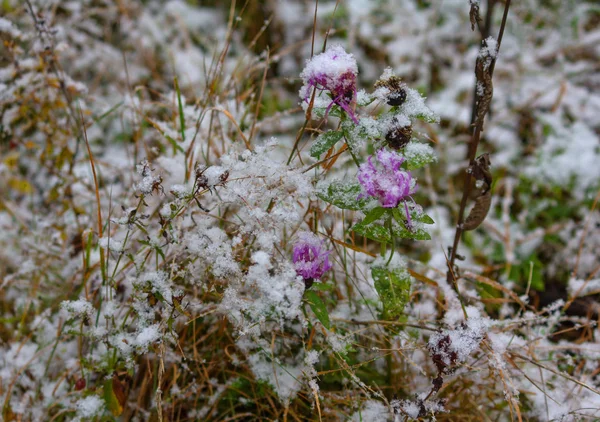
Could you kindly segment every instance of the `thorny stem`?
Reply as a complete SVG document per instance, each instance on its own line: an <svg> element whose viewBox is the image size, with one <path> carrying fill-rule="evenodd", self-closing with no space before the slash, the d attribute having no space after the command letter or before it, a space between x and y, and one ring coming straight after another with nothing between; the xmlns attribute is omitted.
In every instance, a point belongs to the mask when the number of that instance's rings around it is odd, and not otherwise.
<svg viewBox="0 0 600 422"><path fill-rule="evenodd" d="M458 223L456 227L455 235L450 258L448 263L447 282L452 285L460 298L453 269L457 254L458 245L460 241L463 232L462 227L467 202L471 189L472 175L467 172L463 188L463 195L461 201L459 212ZM480 139L483 123L483 119L480 119L475 125L471 141L469 144L469 152L468 157L470 166L474 163L475 157ZM501 26L499 32L498 41L497 54L500 48L506 23L511 0L506 0ZM490 79L492 79L497 55L492 61L489 68Z"/></svg>

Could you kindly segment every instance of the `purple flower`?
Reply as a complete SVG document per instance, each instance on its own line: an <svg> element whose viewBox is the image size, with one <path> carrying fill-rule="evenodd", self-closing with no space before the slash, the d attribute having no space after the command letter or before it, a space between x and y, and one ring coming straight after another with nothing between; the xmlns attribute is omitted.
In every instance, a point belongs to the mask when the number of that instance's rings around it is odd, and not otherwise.
<svg viewBox="0 0 600 422"><path fill-rule="evenodd" d="M325 250L323 241L318 238L315 234L308 232L301 232L299 235L299 241L294 245L293 252L293 260L297 274L303 277L307 288L311 286L314 279L320 279L326 271L330 270L332 266L328 258L331 251Z"/></svg>
<svg viewBox="0 0 600 422"><path fill-rule="evenodd" d="M376 198L383 208L396 208L400 202L414 193L416 189L416 182L408 171L405 171L400 168L405 158L390 150L380 149L377 154L378 167L372 161L373 156L368 156L368 161L360 166L358 174L358 179L365 192L360 195L358 199L368 196ZM410 215L406 217L410 220Z"/></svg>
<svg viewBox="0 0 600 422"><path fill-rule="evenodd" d="M356 79L358 72L357 64L353 56L349 54L339 45L334 45L322 53L315 56L307 62L307 64L300 76L304 80L304 85L300 91L300 95L307 104L312 94L312 89L316 89L329 92L332 98L331 102L327 107L326 112L326 116L333 105L336 104L342 108L352 119L358 125L358 121L350 105L356 94Z"/></svg>

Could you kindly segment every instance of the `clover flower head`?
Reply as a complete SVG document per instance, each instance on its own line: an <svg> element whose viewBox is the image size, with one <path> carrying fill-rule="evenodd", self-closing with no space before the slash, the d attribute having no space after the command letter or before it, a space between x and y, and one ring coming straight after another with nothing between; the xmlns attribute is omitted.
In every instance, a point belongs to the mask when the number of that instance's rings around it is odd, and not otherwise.
<svg viewBox="0 0 600 422"><path fill-rule="evenodd" d="M335 45L330 47L324 52L315 56L307 62L306 66L300 75L303 80L304 84L300 91L300 95L305 102L308 102L312 93L312 89L316 89L329 92L332 98L332 101L327 108L326 115L334 104L336 104L346 111L355 123L358 124L358 120L350 106L352 100L356 94L356 80L358 72L357 64L352 54L347 53L341 45Z"/></svg>
<svg viewBox="0 0 600 422"><path fill-rule="evenodd" d="M358 179L364 190L359 199L367 196L376 197L383 208L394 208L398 206L400 202L414 193L416 189L416 180L412 178L411 173L400 168L405 158L391 150L380 149L376 155L379 166L373 163L373 156L369 156L367 162L362 164L359 169L358 175Z"/></svg>
<svg viewBox="0 0 600 422"><path fill-rule="evenodd" d="M331 251L326 250L323 241L318 238L315 234L308 232L300 232L298 242L294 245L293 252L293 260L297 274L303 277L305 281L311 282L315 279L320 279L332 266L328 258Z"/></svg>

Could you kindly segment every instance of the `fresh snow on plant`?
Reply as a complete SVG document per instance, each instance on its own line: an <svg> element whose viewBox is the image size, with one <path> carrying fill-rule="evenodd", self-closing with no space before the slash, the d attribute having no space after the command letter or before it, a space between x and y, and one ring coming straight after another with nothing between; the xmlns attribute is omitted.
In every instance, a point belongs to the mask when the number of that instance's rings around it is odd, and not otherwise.
<svg viewBox="0 0 600 422"><path fill-rule="evenodd" d="M341 107L355 123L359 123L351 108L351 104L356 95L356 82L358 71L357 63L352 54L348 54L341 45L335 45L330 47L324 52L319 54L308 60L306 66L300 75L304 82L304 84L300 91L300 96L303 100L303 103L309 103L314 91L325 92L331 96L331 102L327 106L326 116L331 106L335 104Z"/></svg>
<svg viewBox="0 0 600 422"><path fill-rule="evenodd" d="M232 7L226 2L60 0L0 1L0 298L0 419L8 421L185 420L348 420L357 421L464 420L594 420L599 418L598 341L600 236L598 215L600 106L598 76L600 29L595 2L376 1L314 2L283 0ZM482 203L488 211L478 228L458 236L458 249L452 250L459 215ZM479 142L474 142L473 120L484 97L493 93ZM488 152L491 166L477 166L466 158ZM502 38L498 39L505 8L510 2ZM476 179L465 189L467 174Z"/></svg>

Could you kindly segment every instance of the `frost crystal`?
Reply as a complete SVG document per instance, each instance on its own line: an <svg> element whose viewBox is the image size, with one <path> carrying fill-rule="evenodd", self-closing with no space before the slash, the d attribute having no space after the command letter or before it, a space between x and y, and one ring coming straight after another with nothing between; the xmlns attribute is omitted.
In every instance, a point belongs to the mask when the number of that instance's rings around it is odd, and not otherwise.
<svg viewBox="0 0 600 422"><path fill-rule="evenodd" d="M387 208L393 208L397 207L401 200L413 194L416 188L416 182L409 172L399 169L403 162L404 158L392 151L382 149L377 152L377 159L380 165L378 169L372 160L372 156L368 157L368 162L361 165L359 169L358 178L366 193L362 193L358 199L368 195L378 199L382 207Z"/></svg>
<svg viewBox="0 0 600 422"><path fill-rule="evenodd" d="M296 272L306 280L320 279L331 267L328 257L331 252L324 249L324 242L311 232L303 232L299 234L299 241L295 244L293 252L293 261L295 265Z"/></svg>

